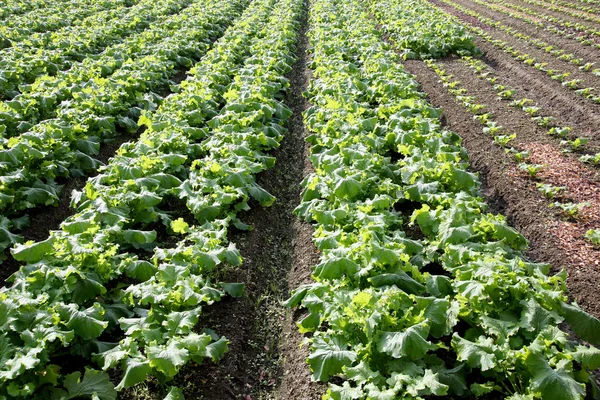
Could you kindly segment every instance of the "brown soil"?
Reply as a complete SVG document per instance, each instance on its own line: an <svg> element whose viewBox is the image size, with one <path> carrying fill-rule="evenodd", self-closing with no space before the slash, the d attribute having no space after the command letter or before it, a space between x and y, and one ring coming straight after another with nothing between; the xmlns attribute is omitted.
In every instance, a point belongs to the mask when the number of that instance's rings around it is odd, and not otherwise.
<svg viewBox="0 0 600 400"><path fill-rule="evenodd" d="M591 87L600 88L600 78L588 73L579 70L577 66L573 65L539 49L535 46L508 34L496 28L490 27L487 31L496 39L500 39L509 44L516 50L523 54L527 54L536 58L536 62L542 62L547 63L547 69L557 70L561 73L570 72L569 80L574 79L582 79L581 87ZM514 63L520 64L528 70L531 75L536 75L545 77L546 85L551 85L554 92L569 92L580 102L588 103L595 109L596 113L600 112L600 106L585 98L576 94L573 90L563 86L558 82L551 79L546 73L539 71L533 67L519 62L515 60ZM442 8L446 11L456 16L466 23L470 23L472 19L467 19L465 14L436 0L430 1ZM486 46L482 44L483 39L476 40L476 44L487 54L498 53L503 52L485 41ZM489 47L494 47L495 50L489 51ZM505 55L512 58L509 54Z"/></svg>
<svg viewBox="0 0 600 400"><path fill-rule="evenodd" d="M568 38L552 32L539 29L535 26L517 18L511 17L500 12L481 5L469 0L457 0L456 3L468 8L488 18L493 19L513 28L524 34L540 39L548 43L573 54L578 58L582 58L587 62L591 62L597 59L599 54L597 49L587 46L581 44L572 38ZM531 21L531 16L524 16Z"/></svg>
<svg viewBox="0 0 600 400"><path fill-rule="evenodd" d="M513 226L521 232L530 242L530 249L527 254L531 259L553 265L555 272L565 267L569 273L567 283L571 296L587 311L596 316L600 316L600 269L592 265L568 257L568 253L558 245L554 232L550 229L550 225L561 219L556 212L548 208L546 199L535 188L534 182L517 170L502 148L494 144L489 136L483 134L481 125L475 121L443 86L436 74L421 61L411 60L405 63L406 69L417 77L432 104L444 109L444 119L448 128L460 134L463 139L463 144L470 156L471 168L479 173L483 183L483 193L488 203L501 205L500 209L492 210L502 212Z"/></svg>
<svg viewBox="0 0 600 400"><path fill-rule="evenodd" d="M291 290L303 283L311 282L311 268L319 261L312 242L312 226L302 222L292 213L300 200L301 189L300 182L309 173L308 150L304 139L307 134L302 121L302 112L309 106L301 94L307 87L309 77L306 62L308 42L306 35L307 21L304 17L297 50L298 59L288 77L291 84L285 102L294 112L288 123L288 131L278 150L274 152L277 162L274 168L259 175L257 182L278 199L269 209L253 203L251 211L239 217L254 228L251 232L233 232L229 237L238 247L244 259L243 266L225 271L224 281L246 283L245 297L236 299L226 299L207 308L199 326L209 328L230 340L229 351L218 364L207 362L201 366L189 365L183 368L173 384L182 388L187 399L229 400L234 399L319 399L324 391L324 385L312 382L310 372L305 360L308 354L308 348L300 349L299 345L303 338L297 331L292 313L281 304L288 298ZM145 393L142 399L157 398L160 390L151 394Z"/></svg>
<svg viewBox="0 0 600 400"><path fill-rule="evenodd" d="M483 59L498 77L498 82L510 88L515 88L519 92L515 98L526 97L534 100L537 105L543 107L544 112L557 118L557 123L570 126L574 129L574 135L589 137L590 141L586 148L591 149L600 148L600 106L584 99L558 82L554 81L544 73L536 69L518 61L508 54L498 49L485 40L477 37L474 42L486 54ZM431 0L448 12L448 7L436 1ZM453 15L460 15L464 19L465 15L457 12Z"/></svg>
<svg viewBox="0 0 600 400"><path fill-rule="evenodd" d="M525 3L519 0L507 0L508 3L516 4L517 6L529 8L529 9L533 10L541 15L548 15L570 22L575 23L579 23L590 27L596 30L600 30L600 23L596 22L588 21L582 18L574 17L564 12L553 11L547 8L543 8L543 12L540 13L539 6L534 5Z"/></svg>

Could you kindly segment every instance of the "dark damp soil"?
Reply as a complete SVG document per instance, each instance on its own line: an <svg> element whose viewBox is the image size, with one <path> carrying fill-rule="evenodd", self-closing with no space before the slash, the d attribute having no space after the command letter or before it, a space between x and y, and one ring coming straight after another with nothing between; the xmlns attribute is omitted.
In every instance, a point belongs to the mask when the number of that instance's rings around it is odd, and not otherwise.
<svg viewBox="0 0 600 400"><path fill-rule="evenodd" d="M230 239L239 249L244 259L243 266L226 270L220 280L245 283L245 296L235 299L227 298L206 309L198 327L211 329L230 340L229 351L217 364L206 362L200 366L191 364L184 367L172 384L182 388L187 399L227 400L232 399L319 399L324 391L324 385L313 383L305 360L309 350L299 348L302 337L297 331L293 313L282 305L291 291L301 284L311 282L311 267L318 262L318 256L312 242L312 226L298 220L293 211L300 201L302 179L311 171L305 139L307 134L302 121L302 112L309 106L301 94L308 86L307 54L308 41L306 37L307 22L304 16L297 49L298 59L288 77L291 83L285 102L294 112L288 123L288 130L279 149L273 153L277 160L274 168L257 176L258 183L278 199L271 207L265 208L251 203L251 210L240 215L241 220L253 226L253 230L231 232ZM137 390L127 393L127 398L158 399L165 394L153 379Z"/></svg>

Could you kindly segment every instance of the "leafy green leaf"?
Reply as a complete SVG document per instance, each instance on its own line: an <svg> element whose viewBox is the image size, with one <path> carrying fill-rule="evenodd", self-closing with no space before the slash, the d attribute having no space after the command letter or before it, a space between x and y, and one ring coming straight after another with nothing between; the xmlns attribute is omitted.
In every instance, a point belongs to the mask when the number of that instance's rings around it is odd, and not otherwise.
<svg viewBox="0 0 600 400"><path fill-rule="evenodd" d="M539 393L544 400L581 400L585 395L585 385L579 383L573 378L569 372L559 365L556 369L552 368L542 356L534 353L528 353L526 360L526 364L533 377L531 385L533 390Z"/></svg>
<svg viewBox="0 0 600 400"><path fill-rule="evenodd" d="M395 358L407 357L411 360L416 360L420 359L430 350L434 348L427 339L429 332L429 324L425 321L422 323L408 327L407 329L401 332L383 332L377 342L377 347L379 351L390 355Z"/></svg>
<svg viewBox="0 0 600 400"><path fill-rule="evenodd" d="M66 396L60 396L60 400L65 400L74 399L82 397L88 398L90 397L101 400L116 400L117 396L117 392L111 382L108 374L104 372L91 369L86 369L83 379L81 379L81 372L75 372L66 376L64 382L64 386L67 391Z"/></svg>
<svg viewBox="0 0 600 400"><path fill-rule="evenodd" d="M562 308L566 321L577 335L581 339L596 345L600 345L600 335L597 333L600 332L600 320L580 309L576 304L570 305L566 303L562 303Z"/></svg>
<svg viewBox="0 0 600 400"><path fill-rule="evenodd" d="M313 373L313 380L324 382L328 380L330 376L341 373L344 367L350 366L357 359L357 354L353 351L347 350L348 347L341 338L334 337L329 340L319 337L314 337L312 343L312 349L313 351L307 360Z"/></svg>

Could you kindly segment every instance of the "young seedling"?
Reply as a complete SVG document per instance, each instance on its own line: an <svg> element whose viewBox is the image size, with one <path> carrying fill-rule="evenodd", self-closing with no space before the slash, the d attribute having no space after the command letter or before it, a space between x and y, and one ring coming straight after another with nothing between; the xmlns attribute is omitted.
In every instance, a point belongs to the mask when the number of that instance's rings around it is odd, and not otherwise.
<svg viewBox="0 0 600 400"><path fill-rule="evenodd" d="M508 143L509 143L516 138L516 134L512 134L510 135L498 135L494 137L494 142L500 146L503 147L507 147Z"/></svg>
<svg viewBox="0 0 600 400"><path fill-rule="evenodd" d="M600 229L591 229L586 232L586 233L584 237L588 240L596 247L600 247Z"/></svg>
<svg viewBox="0 0 600 400"><path fill-rule="evenodd" d="M483 129L483 132L490 135L494 136L498 134L503 131L503 126L498 125L496 121L488 121Z"/></svg>
<svg viewBox="0 0 600 400"><path fill-rule="evenodd" d="M480 121L481 123L485 125L489 122L490 122L491 118L493 118L493 115L490 113L483 113L485 114L475 115L473 118Z"/></svg>
<svg viewBox="0 0 600 400"><path fill-rule="evenodd" d="M592 87L589 87L585 88L579 89L575 91L576 93L585 97L588 98L591 96L592 96L592 91L595 89Z"/></svg>
<svg viewBox="0 0 600 400"><path fill-rule="evenodd" d="M559 143L563 146L568 147L567 151L576 151L586 144L589 140L588 138L579 137L573 140L563 140Z"/></svg>
<svg viewBox="0 0 600 400"><path fill-rule="evenodd" d="M504 151L508 154L512 154L515 159L518 163L521 163L528 159L530 155L530 151L520 151L512 147L507 149Z"/></svg>
<svg viewBox="0 0 600 400"><path fill-rule="evenodd" d="M546 198L551 199L561 192L566 190L566 187L562 186L554 186L550 184L538 183L536 185L539 191L544 194Z"/></svg>
<svg viewBox="0 0 600 400"><path fill-rule="evenodd" d="M525 108L528 104L533 104L533 100L527 98L523 98L521 99L512 101L509 105L509 106L514 107L521 108L521 109Z"/></svg>
<svg viewBox="0 0 600 400"><path fill-rule="evenodd" d="M555 135L559 137L563 138L567 137L570 132L572 131L572 127L552 127L548 132L549 135Z"/></svg>
<svg viewBox="0 0 600 400"><path fill-rule="evenodd" d="M561 82L562 82L567 78L570 76L570 72L551 74L549 70L548 73L549 76L550 74L551 79Z"/></svg>
<svg viewBox="0 0 600 400"><path fill-rule="evenodd" d="M519 168L523 171L527 172L531 178L536 178L536 177L538 173L543 167L543 165L539 164L531 164L522 162L518 164Z"/></svg>
<svg viewBox="0 0 600 400"><path fill-rule="evenodd" d="M600 153L598 153L594 155L584 155L579 158L580 161L591 164L596 165L600 164Z"/></svg>
<svg viewBox="0 0 600 400"><path fill-rule="evenodd" d="M534 117L538 113L541 108L536 106L526 106L528 107L524 107L521 109L530 115L530 117Z"/></svg>
<svg viewBox="0 0 600 400"><path fill-rule="evenodd" d="M562 82L562 85L570 88L571 89L576 89L582 82L583 84L583 80L579 79L575 79L571 80Z"/></svg>
<svg viewBox="0 0 600 400"><path fill-rule="evenodd" d="M498 94L500 99L509 100L511 99L515 92L513 91L515 90L506 89L501 91Z"/></svg>
<svg viewBox="0 0 600 400"><path fill-rule="evenodd" d="M581 212L583 208L590 205L588 202L576 203L569 202L567 203L554 202L550 204L550 207L555 207L559 208L569 217L575 219L579 217Z"/></svg>
<svg viewBox="0 0 600 400"><path fill-rule="evenodd" d="M539 125L543 127L547 128L551 126L555 120L555 118L551 116L547 116L541 117L543 116L536 116L538 117L533 117L532 120L534 121Z"/></svg>
<svg viewBox="0 0 600 400"><path fill-rule="evenodd" d="M579 67L580 70L586 72L590 71L594 65L596 63L589 62Z"/></svg>

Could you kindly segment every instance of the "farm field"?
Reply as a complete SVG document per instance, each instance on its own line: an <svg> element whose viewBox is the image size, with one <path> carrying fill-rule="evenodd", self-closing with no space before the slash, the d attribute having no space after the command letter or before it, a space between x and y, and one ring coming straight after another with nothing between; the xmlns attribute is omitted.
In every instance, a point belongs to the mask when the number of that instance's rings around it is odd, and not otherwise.
<svg viewBox="0 0 600 400"><path fill-rule="evenodd" d="M600 0L5 0L0 11L0 400L17 399L158 399L329 400L462 399L553 400L600 399L600 61Z"/></svg>

